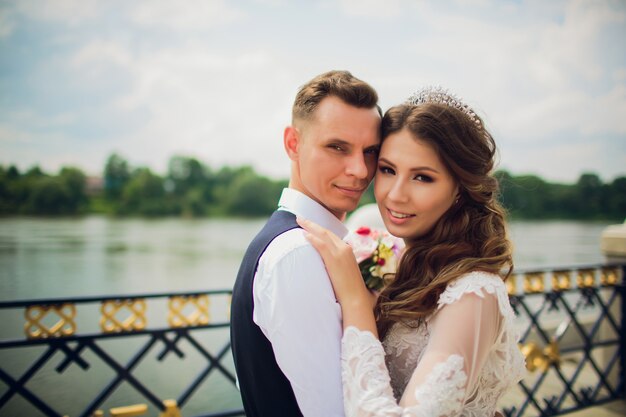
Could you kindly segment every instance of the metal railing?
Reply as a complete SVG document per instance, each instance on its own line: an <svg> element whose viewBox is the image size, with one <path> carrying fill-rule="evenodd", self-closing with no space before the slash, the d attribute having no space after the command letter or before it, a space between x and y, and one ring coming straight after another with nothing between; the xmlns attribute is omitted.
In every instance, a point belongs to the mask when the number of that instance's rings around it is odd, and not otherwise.
<svg viewBox="0 0 626 417"><path fill-rule="evenodd" d="M519 383L516 390L507 394L501 403L502 412L507 416L555 416L620 399L625 399L626 344L624 326L625 293L624 280L626 264L587 265L573 268L559 268L539 270L518 271L507 282L511 304L516 314L521 334L520 347L526 358L528 376Z"/></svg>
<svg viewBox="0 0 626 417"><path fill-rule="evenodd" d="M159 415L164 417L197 416L244 416L236 386L228 332L229 320L230 290L187 293L142 294L0 302L0 379L6 386L0 394L0 415L91 416L112 416ZM529 375L499 403L502 412L510 417L558 415L625 397L626 335L624 329L626 264L607 264L515 272L506 283L521 335L520 348L526 357Z"/></svg>
<svg viewBox="0 0 626 417"><path fill-rule="evenodd" d="M0 398L0 415L92 416L103 416L107 407L112 416L131 416L147 413L173 417L181 415L180 411L214 375L220 376L217 394L203 402L202 410L215 408L210 402L234 405L228 410L220 409L203 416L222 417L244 415L235 382L228 331L230 290L189 293L143 294L1 302L0 309L4 323L18 323L20 310L24 318L21 337L7 338L4 332L14 336L19 327L4 328L0 348L0 378L8 387ZM182 367L180 361L191 356L192 366ZM17 362L24 362L26 352L32 349L26 366ZM120 396L119 389L133 394ZM223 390L225 380L231 392ZM169 366L161 365L169 359ZM68 378L60 376L69 372Z"/></svg>

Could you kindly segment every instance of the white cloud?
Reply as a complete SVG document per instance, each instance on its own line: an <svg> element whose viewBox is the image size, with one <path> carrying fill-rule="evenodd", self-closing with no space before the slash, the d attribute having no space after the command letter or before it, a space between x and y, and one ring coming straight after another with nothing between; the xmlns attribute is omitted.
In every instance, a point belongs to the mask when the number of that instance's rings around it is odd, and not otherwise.
<svg viewBox="0 0 626 417"><path fill-rule="evenodd" d="M10 125L6 123L2 123L0 126L0 143L7 145L11 143L26 143L24 144L32 143L32 135L20 129ZM16 162L14 161L6 161L9 162Z"/></svg>
<svg viewBox="0 0 626 417"><path fill-rule="evenodd" d="M0 39L8 38L13 32L16 26L14 10L9 8L5 5L6 6L0 6Z"/></svg>
<svg viewBox="0 0 626 417"><path fill-rule="evenodd" d="M580 119L584 119L585 123L581 124L581 132L584 134L594 135L598 134L613 133L626 135L626 122L625 118L626 112L626 83L623 82L614 86L613 89L604 94L579 103Z"/></svg>
<svg viewBox="0 0 626 417"><path fill-rule="evenodd" d="M245 13L222 0L187 0L183 2L168 0L137 0L129 2L122 0L103 1L99 0L19 0L14 3L13 7L17 13L34 20L58 22L72 26L88 26L97 19L105 17L107 13L124 18L140 26L150 26L184 31L195 30L202 30L219 25L224 25L243 17Z"/></svg>
<svg viewBox="0 0 626 417"><path fill-rule="evenodd" d="M606 181L611 181L619 174L626 175L626 169L617 170L610 168L619 162L619 146L609 147L606 141L588 139L582 142L562 144L555 144L547 140L540 144L535 144L528 146L501 147L502 159L500 167L509 170L515 175L526 174L538 174L546 178L550 181L558 181L569 183L576 181L581 174L587 172L593 172L598 174Z"/></svg>
<svg viewBox="0 0 626 417"><path fill-rule="evenodd" d="M0 122L4 132L10 131L17 134L20 130L17 126L26 126L30 128L23 131L32 130L39 130L43 131L51 129L63 128L76 121L77 115L68 112L51 115L38 114L29 110L4 110L2 116L2 122ZM9 137L3 133L1 136L5 139ZM18 135L24 136L23 132Z"/></svg>
<svg viewBox="0 0 626 417"><path fill-rule="evenodd" d="M273 7L281 6L289 3L289 0L253 0L253 2L262 5Z"/></svg>
<svg viewBox="0 0 626 417"><path fill-rule="evenodd" d="M67 23L71 25L79 24L83 24L100 16L106 6L106 3L98 0L19 0L15 2L15 8L21 14L32 19L46 21L59 21Z"/></svg>
<svg viewBox="0 0 626 417"><path fill-rule="evenodd" d="M570 1L567 5L562 23L553 23L540 28L537 34L529 36L536 38L535 44L536 48L530 57L536 81L541 83L545 88L556 89L572 88L584 81L595 82L605 75L599 56L603 51L597 48L602 45L602 37L604 29L613 24L622 24L626 19L626 12L623 8L617 9L609 2Z"/></svg>
<svg viewBox="0 0 626 417"><path fill-rule="evenodd" d="M16 164L22 171L37 165L46 172L56 172L63 166L76 166L85 169L90 174L98 174L103 162L99 154L103 149L93 147L86 144L78 145L72 137L64 133L62 129L56 129L68 121L66 116L47 122L42 122L41 118L25 114L14 114L14 120L0 123L0 143L5 148L10 146L11 152L8 156L4 151L0 156L0 164L7 165ZM24 124L24 120L30 120L32 124ZM40 153L34 154L33 149L37 149ZM98 167L94 171L93 167Z"/></svg>
<svg viewBox="0 0 626 417"><path fill-rule="evenodd" d="M108 71L113 67L129 68L133 59L133 55L129 48L117 42L98 39L86 44L78 49L68 60L68 65L73 73L85 83L96 81L100 77L106 77Z"/></svg>
<svg viewBox="0 0 626 417"><path fill-rule="evenodd" d="M421 61L435 63L415 75L416 80L428 83L442 83L478 102L477 110L485 110L496 129L506 134L508 140L527 141L538 140L568 129L585 134L602 132L623 133L626 128L622 116L626 102L621 84L614 84L610 91L603 93L601 88L589 87L612 77L620 77L623 71L616 71L612 74L600 65L598 49L607 26L622 23L626 14L623 8L616 11L610 3L569 2L562 22L556 23L550 18L536 19L523 30L505 20L492 19L486 22L479 17L458 16L431 10L429 15L423 17L432 30L428 35L414 41L407 46L409 53L419 56Z"/></svg>
<svg viewBox="0 0 626 417"><path fill-rule="evenodd" d="M376 0L341 0L339 2L341 9L346 15L351 16L365 17L379 19L388 19L400 16L407 7L411 5L413 2L406 0L387 0L383 2Z"/></svg>
<svg viewBox="0 0 626 417"><path fill-rule="evenodd" d="M612 76L612 80L616 83L622 83L626 82L626 67L621 67L623 68L618 68L613 71Z"/></svg>
<svg viewBox="0 0 626 417"><path fill-rule="evenodd" d="M154 26L186 31L209 28L218 25L225 25L243 17L244 13L222 0L188 0L184 3L168 0L144 0L131 3L130 17L136 24Z"/></svg>
<svg viewBox="0 0 626 417"><path fill-rule="evenodd" d="M175 154L194 155L214 165L250 163L270 174L284 176L288 175L288 163L282 162L282 127L289 122L289 105L295 90L293 77L274 55L264 50L251 50L245 53L223 55L206 52L204 44L192 43L178 47L132 54L125 44L97 41L79 50L71 61L77 72L90 75L84 83L97 83L109 75L111 66L116 66L131 79L130 89L113 98L112 103L119 114L136 111L146 115L140 127L111 141L111 148L122 147L131 155L139 156L142 162L163 169L169 157Z"/></svg>

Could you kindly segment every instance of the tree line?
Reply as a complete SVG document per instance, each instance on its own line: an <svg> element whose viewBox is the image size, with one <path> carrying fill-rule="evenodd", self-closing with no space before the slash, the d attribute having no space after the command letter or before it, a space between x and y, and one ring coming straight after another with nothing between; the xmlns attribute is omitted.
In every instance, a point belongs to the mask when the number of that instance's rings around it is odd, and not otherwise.
<svg viewBox="0 0 626 417"><path fill-rule="evenodd" d="M0 215L74 215L98 213L120 216L172 216L193 217L216 216L239 216L252 217L266 215L274 210L282 189L288 184L286 180L273 180L257 174L250 166L224 167L214 170L194 158L175 156L170 159L166 175L162 176L145 167L132 167L121 155L113 154L107 160L100 183L94 188L88 186L88 177L79 168L63 167L57 175L50 175L35 167L21 174L15 166L0 167Z"/></svg>
<svg viewBox="0 0 626 417"><path fill-rule="evenodd" d="M55 175L47 174L36 166L22 173L14 166L0 166L0 215L75 215L97 213L120 216L165 216L198 217L230 216L249 217L267 216L274 210L282 189L287 185L288 180L273 180L258 174L250 166L226 167L215 170L195 158L174 155L169 161L167 173L162 176L145 167L132 167L121 155L113 154L106 161L101 181L94 188L83 171L75 167L64 167ZM500 198L512 218L525 219L563 219L623 221L626 214L626 177L619 177L606 184L594 173L582 174L575 184L550 183L535 175L515 176L504 170L496 173L500 183ZM371 185L360 204L375 202Z"/></svg>

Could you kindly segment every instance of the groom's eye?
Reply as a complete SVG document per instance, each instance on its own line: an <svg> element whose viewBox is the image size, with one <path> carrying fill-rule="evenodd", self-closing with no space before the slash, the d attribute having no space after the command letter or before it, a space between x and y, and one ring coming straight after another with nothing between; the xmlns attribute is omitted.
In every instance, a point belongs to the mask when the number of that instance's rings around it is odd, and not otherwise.
<svg viewBox="0 0 626 417"><path fill-rule="evenodd" d="M379 150L379 148L377 147L372 147L374 148L369 148L364 151L364 154L368 156L378 156Z"/></svg>
<svg viewBox="0 0 626 417"><path fill-rule="evenodd" d="M331 144L327 146L329 147L328 148L332 149L339 152L341 152L345 149L340 145L335 144Z"/></svg>

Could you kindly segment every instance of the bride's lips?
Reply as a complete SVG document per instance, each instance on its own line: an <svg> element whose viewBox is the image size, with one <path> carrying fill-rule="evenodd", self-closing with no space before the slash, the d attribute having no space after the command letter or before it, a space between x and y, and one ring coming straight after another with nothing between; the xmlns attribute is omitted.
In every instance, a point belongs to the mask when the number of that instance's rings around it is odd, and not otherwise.
<svg viewBox="0 0 626 417"><path fill-rule="evenodd" d="M387 216L392 223L397 225L401 225L407 222L411 219L415 217L415 215L413 214L409 214L397 211L387 208L386 207Z"/></svg>

